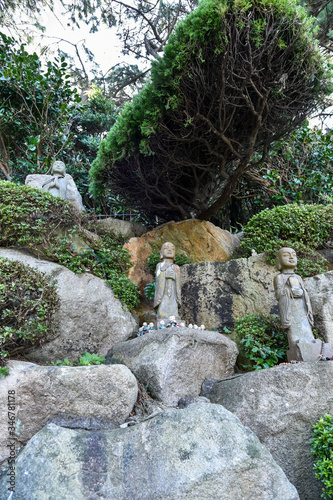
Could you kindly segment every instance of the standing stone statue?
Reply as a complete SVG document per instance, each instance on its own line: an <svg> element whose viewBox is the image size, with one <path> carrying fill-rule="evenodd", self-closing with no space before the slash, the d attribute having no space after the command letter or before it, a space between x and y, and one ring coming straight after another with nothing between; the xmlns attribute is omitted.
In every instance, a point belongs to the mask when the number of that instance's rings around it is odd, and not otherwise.
<svg viewBox="0 0 333 500"><path fill-rule="evenodd" d="M157 329L159 327L161 320L169 320L169 316L175 316L176 321L179 323L180 319L178 311L178 307L181 303L180 267L174 263L175 255L175 246L170 242L166 242L161 246L160 257L163 261L157 264L156 271L156 284L154 302L154 307L158 306L157 315Z"/></svg>
<svg viewBox="0 0 333 500"><path fill-rule="evenodd" d="M52 166L51 174L52 178L48 180L42 185L42 189L45 190L54 195L66 199L67 185L66 172L66 168L64 162L60 161L55 161Z"/></svg>
<svg viewBox="0 0 333 500"><path fill-rule="evenodd" d="M276 259L276 263L277 269L282 272L274 277L274 282L275 296L278 301L280 316L282 327L287 330L289 349L287 352L288 361L316 361L320 359L320 356L329 356L331 350L329 344L322 343L319 339L315 340L312 330L313 324L313 315L310 300L301 277L294 272L297 265L297 259L296 252L290 248L283 248L279 250Z"/></svg>

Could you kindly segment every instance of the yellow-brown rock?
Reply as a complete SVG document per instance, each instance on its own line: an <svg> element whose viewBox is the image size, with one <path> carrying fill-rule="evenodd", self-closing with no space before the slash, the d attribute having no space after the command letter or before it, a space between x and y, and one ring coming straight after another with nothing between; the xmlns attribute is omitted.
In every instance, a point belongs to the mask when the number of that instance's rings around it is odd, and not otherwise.
<svg viewBox="0 0 333 500"><path fill-rule="evenodd" d="M125 246L131 255L131 260L133 265L128 274L129 278L137 284L141 290L148 283L152 281L153 277L150 273L146 265L147 259L151 252L159 250L164 242L170 241L176 246L176 253L183 253L187 255L193 263L208 262L223 262L229 260L233 252L240 244L238 237L206 221L192 219L179 222L170 222L158 227L154 230L147 233L138 238L131 238Z"/></svg>

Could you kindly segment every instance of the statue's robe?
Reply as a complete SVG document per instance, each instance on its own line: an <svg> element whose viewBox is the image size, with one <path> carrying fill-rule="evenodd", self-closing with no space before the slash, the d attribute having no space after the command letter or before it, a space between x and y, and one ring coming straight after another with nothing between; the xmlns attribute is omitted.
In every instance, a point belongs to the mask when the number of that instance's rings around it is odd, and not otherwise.
<svg viewBox="0 0 333 500"><path fill-rule="evenodd" d="M311 305L308 294L304 286L303 280L299 275L295 274L280 273L274 277L274 285L275 295L278 302L281 322L283 328L287 329L289 344L290 349L299 339L309 340L313 341L314 337L312 332L313 320L313 314ZM300 297L292 297L291 290L290 278L296 279L298 282L298 287L303 291L303 295Z"/></svg>
<svg viewBox="0 0 333 500"><path fill-rule="evenodd" d="M156 266L156 284L154 302L154 307L158 307L157 316L158 321L162 319L169 319L170 316L175 316L175 320L179 319L178 307L181 303L180 269L178 265L170 264L168 267L164 261Z"/></svg>

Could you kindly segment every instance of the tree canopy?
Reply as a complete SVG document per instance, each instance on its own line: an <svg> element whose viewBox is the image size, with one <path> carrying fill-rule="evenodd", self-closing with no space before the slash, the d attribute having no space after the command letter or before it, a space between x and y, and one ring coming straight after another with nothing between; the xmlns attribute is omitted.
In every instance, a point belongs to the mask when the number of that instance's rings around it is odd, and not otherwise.
<svg viewBox="0 0 333 500"><path fill-rule="evenodd" d="M202 0L198 8L177 26L164 50L164 56L153 63L151 80L133 100L125 106L107 137L101 144L98 155L91 170L91 191L95 196L108 189L123 195L127 201L153 219L157 215L161 220L180 219L191 216L208 219L227 202L240 177L265 158L272 143L290 132L302 122L328 91L330 74L314 38L312 21L293 0L256 0L251 4L245 0Z"/></svg>
<svg viewBox="0 0 333 500"><path fill-rule="evenodd" d="M64 58L50 62L44 68L41 61L36 53L28 53L24 45L19 45L13 40L0 32L0 173L8 180L14 174L21 182L28 173L48 168L52 160L56 159L66 147L70 138L70 127L73 116L75 103L81 102L76 90L72 88L67 70L67 65ZM24 175L22 180L20 172Z"/></svg>

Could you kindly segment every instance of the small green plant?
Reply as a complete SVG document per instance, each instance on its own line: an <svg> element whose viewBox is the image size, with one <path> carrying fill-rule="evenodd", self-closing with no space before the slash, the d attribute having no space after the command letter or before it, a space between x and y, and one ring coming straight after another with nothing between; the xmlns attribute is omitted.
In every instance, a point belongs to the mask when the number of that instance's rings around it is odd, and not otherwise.
<svg viewBox="0 0 333 500"><path fill-rule="evenodd" d="M100 365L104 363L106 359L102 356L98 356L98 355L93 353L85 352L80 358L78 364L80 366Z"/></svg>
<svg viewBox="0 0 333 500"><path fill-rule="evenodd" d="M64 360L58 360L55 362L50 363L54 366L85 366L98 365L102 364L106 361L105 357L101 356L97 356L99 355L92 353L86 352L78 359L74 359L73 361L69 361L66 357Z"/></svg>
<svg viewBox="0 0 333 500"><path fill-rule="evenodd" d="M325 272L329 269L327 262L317 251L317 250L331 245L333 234L332 220L333 216L333 205L304 205L290 204L283 206L278 206L272 209L266 209L253 217L244 228L244 240L241 245L250 253L252 249L259 253L264 252L269 262L274 264L277 251L283 247L290 247L294 249L298 256L297 272L305 277Z"/></svg>
<svg viewBox="0 0 333 500"><path fill-rule="evenodd" d="M1 351L0 349L0 378L4 378L5 376L9 375L9 369L6 365L6 359L4 358L7 358L8 354L6 351Z"/></svg>
<svg viewBox="0 0 333 500"><path fill-rule="evenodd" d="M242 354L245 356L246 360L250 361L250 364L242 364L242 368L258 370L272 367L282 361L286 360L286 352L288 348L287 337L283 330L278 316L260 315L248 315L243 318L236 320L235 330Z"/></svg>
<svg viewBox="0 0 333 500"><path fill-rule="evenodd" d="M323 418L322 416L313 427L313 437L310 441L311 447L311 451L314 457L314 468L316 472L316 478L322 481L323 487L322 498L327 499L333 499L333 417L326 413Z"/></svg>
<svg viewBox="0 0 333 500"><path fill-rule="evenodd" d="M57 360L56 362L52 362L50 363L54 366L74 366L74 359L71 363L66 357L64 360Z"/></svg>
<svg viewBox="0 0 333 500"><path fill-rule="evenodd" d="M1 368L0 366L0 377L3 378L8 375L9 375L9 368L7 367L2 366Z"/></svg>
<svg viewBox="0 0 333 500"><path fill-rule="evenodd" d="M144 293L147 299L150 300L154 298L155 292L155 288L156 286L155 279L152 283L148 283L144 288Z"/></svg>

